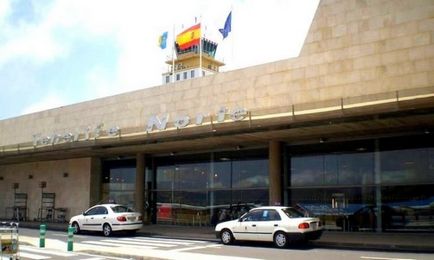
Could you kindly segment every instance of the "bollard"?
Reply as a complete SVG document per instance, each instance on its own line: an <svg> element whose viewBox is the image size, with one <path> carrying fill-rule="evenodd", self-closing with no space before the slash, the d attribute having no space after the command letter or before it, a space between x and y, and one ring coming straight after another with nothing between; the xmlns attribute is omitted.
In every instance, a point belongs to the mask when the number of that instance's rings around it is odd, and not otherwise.
<svg viewBox="0 0 434 260"><path fill-rule="evenodd" d="M67 251L73 251L73 236L75 229L74 227L70 226L68 228L68 234L67 247Z"/></svg>
<svg viewBox="0 0 434 260"><path fill-rule="evenodd" d="M39 246L40 248L44 248L45 246L45 242L46 230L46 226L45 224L41 224L40 227L40 237Z"/></svg>

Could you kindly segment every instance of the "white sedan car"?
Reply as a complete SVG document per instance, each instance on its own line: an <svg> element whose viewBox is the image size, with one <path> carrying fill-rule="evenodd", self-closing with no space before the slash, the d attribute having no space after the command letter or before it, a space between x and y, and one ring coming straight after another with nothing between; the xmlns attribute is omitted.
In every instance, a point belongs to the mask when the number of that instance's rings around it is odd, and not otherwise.
<svg viewBox="0 0 434 260"><path fill-rule="evenodd" d="M220 223L215 227L216 236L220 239L223 244L230 244L237 240L266 241L273 242L277 247L282 248L288 246L291 241L304 241L317 239L321 236L323 229L321 222L318 218L310 217L304 217L304 215L295 209L290 207L260 207L252 209L238 219Z"/></svg>
<svg viewBox="0 0 434 260"><path fill-rule="evenodd" d="M69 222L70 226L74 227L75 229L74 233L78 233L83 230L92 231L102 231L105 236L110 236L115 231L127 231L134 232L142 228L142 217L141 213L136 212L124 205L116 204L104 204L100 205L96 205L90 208L83 213L79 215L72 217Z"/></svg>

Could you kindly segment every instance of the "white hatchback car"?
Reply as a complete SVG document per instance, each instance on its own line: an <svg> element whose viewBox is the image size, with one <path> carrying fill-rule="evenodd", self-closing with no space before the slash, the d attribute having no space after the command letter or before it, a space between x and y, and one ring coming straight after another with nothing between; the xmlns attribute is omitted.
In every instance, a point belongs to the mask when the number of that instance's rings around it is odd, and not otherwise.
<svg viewBox="0 0 434 260"><path fill-rule="evenodd" d="M83 213L79 215L72 217L69 222L70 226L74 227L75 229L74 233L78 233L83 230L92 231L102 231L105 236L110 236L115 231L127 231L134 232L142 228L142 217L141 213L136 212L124 205L116 204L104 204L100 205L96 205L90 208Z"/></svg>
<svg viewBox="0 0 434 260"><path fill-rule="evenodd" d="M323 231L323 227L319 218L309 217L304 217L304 215L295 209L290 207L275 206L271 207L260 207L252 209L238 219L220 223L215 227L216 236L220 239L223 244L230 244L237 240L266 241L273 242L277 247L282 248L288 246L291 241L303 241L319 239Z"/></svg>

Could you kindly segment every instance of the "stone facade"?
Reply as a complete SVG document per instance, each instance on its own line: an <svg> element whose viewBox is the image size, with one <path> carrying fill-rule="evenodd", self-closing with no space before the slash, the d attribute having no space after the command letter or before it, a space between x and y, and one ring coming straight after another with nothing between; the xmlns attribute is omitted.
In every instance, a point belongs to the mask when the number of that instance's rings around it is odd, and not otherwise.
<svg viewBox="0 0 434 260"><path fill-rule="evenodd" d="M77 214L89 206L91 193L91 160L87 158L82 159L74 159L54 161L38 162L15 165L0 165L0 172L4 178L0 183L0 219L5 218L10 218L12 213L8 208L13 206L14 202L14 194L13 183L20 183L16 193L26 193L28 197L27 208L27 215L30 220L37 218L39 209L41 205L42 190L39 186L40 182L46 182L46 186L43 190L44 193L55 193L55 208L67 208L67 219L73 214ZM68 177L63 177L65 172Z"/></svg>
<svg viewBox="0 0 434 260"><path fill-rule="evenodd" d="M171 118L181 114L194 115L199 112L215 113L222 105L229 108L239 106L255 111L278 107L289 107L294 104L318 102L339 98L356 97L371 94L433 86L434 82L434 2L430 0L409 0L403 1L375 0L322 0L319 6L300 56L296 58L269 63L177 83L169 84L67 106L0 121L0 146L31 142L32 135L38 133L45 135L83 130L90 126L94 127L101 122L108 125L130 128L144 129L150 115L158 115L169 113Z"/></svg>

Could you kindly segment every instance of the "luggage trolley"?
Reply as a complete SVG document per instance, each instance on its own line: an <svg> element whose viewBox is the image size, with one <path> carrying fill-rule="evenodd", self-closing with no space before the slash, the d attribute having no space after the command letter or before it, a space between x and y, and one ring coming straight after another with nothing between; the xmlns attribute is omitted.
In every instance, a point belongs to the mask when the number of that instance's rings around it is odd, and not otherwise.
<svg viewBox="0 0 434 260"><path fill-rule="evenodd" d="M18 230L18 223L14 222L0 222L0 259L7 259L14 260L19 259L18 250L19 243Z"/></svg>

